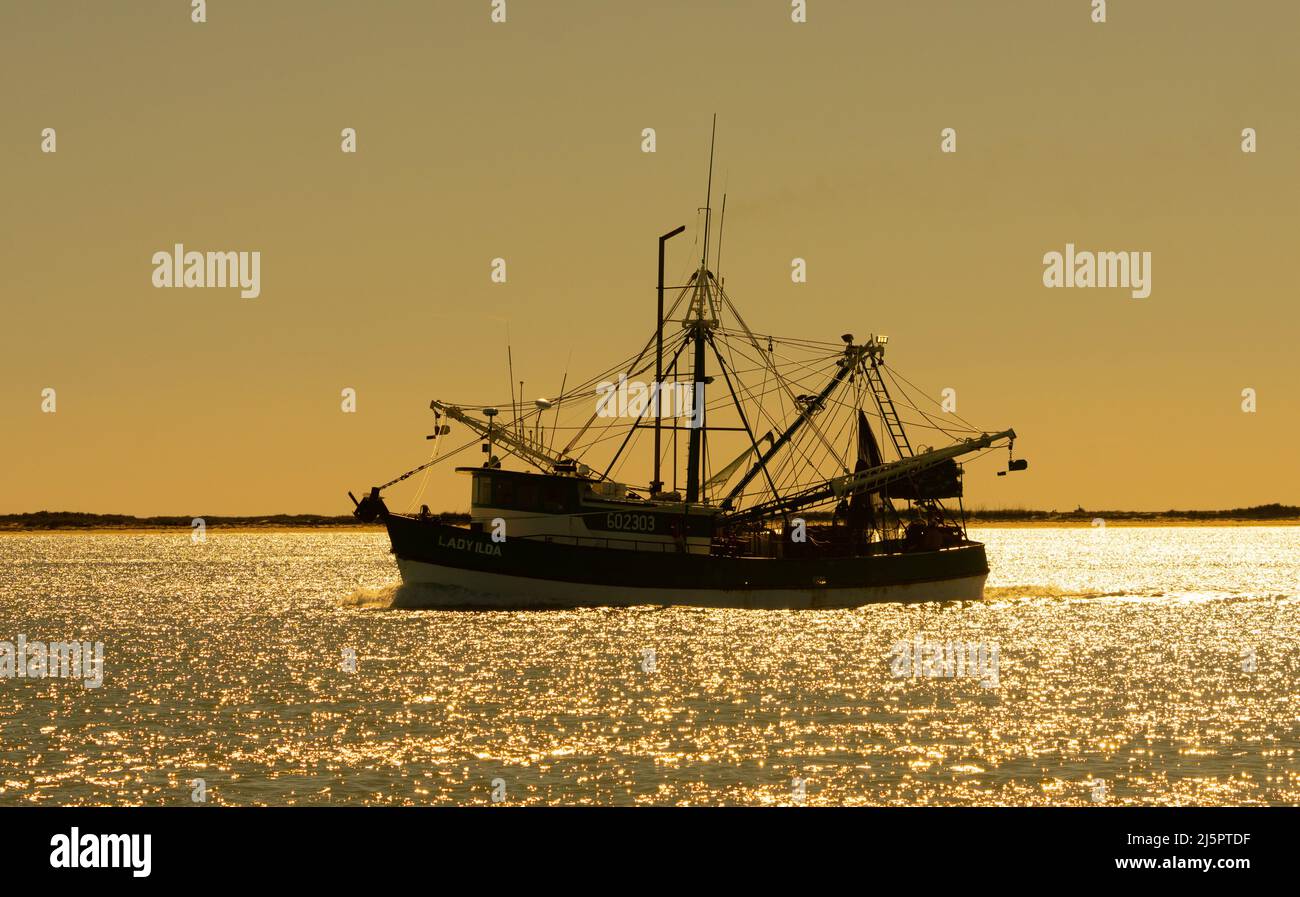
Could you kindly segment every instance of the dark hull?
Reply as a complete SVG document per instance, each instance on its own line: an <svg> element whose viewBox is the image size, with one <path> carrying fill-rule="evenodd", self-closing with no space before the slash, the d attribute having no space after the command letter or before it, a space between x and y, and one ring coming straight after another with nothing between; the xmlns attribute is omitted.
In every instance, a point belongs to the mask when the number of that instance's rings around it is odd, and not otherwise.
<svg viewBox="0 0 1300 897"><path fill-rule="evenodd" d="M668 551L640 551L578 546L519 538L494 543L489 534L408 517L389 515L385 520L405 582L442 588L420 590L417 602L432 606L552 607L651 604L683 604L701 606L794 608L837 607L896 601L979 600L988 570L984 547L977 542L935 551L851 557L773 559L716 557Z"/></svg>

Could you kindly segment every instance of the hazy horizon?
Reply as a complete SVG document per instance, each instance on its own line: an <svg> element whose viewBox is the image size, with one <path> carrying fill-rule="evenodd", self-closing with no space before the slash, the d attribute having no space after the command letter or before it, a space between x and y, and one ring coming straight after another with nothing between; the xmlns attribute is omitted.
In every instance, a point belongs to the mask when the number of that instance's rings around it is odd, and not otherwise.
<svg viewBox="0 0 1300 897"><path fill-rule="evenodd" d="M1037 507L964 505L964 514L975 516L1005 514L1049 514L1068 515L1083 512L1149 516L1154 517L1165 514L1230 514L1234 512L1257 512L1275 508L1285 511L1297 511L1294 516L1246 518L1259 520L1264 524L1273 519L1287 520L1300 519L1300 506L1276 502L1258 505L1223 508L1169 508L1141 510L1126 508L1079 507L1071 508L1043 508ZM135 515L114 511L89 511L78 509L60 509L42 508L28 511L0 512L0 518L26 516L67 514L94 517L127 517L143 521L174 518L181 521L193 518L187 513L163 513L144 515ZM259 520L280 517L313 517L327 519L338 519L354 517L351 513L331 513L281 511L254 514L236 513L205 515L204 520ZM430 507L430 513L469 516L470 508L467 502L463 508ZM812 511L804 515L811 518L828 517L833 513L829 510ZM366 525L380 527L383 522L374 522ZM1215 518L1208 518L1206 524L1215 524ZM961 512L954 506L954 513Z"/></svg>
<svg viewBox="0 0 1300 897"><path fill-rule="evenodd" d="M635 353L653 330L656 237L682 223L689 230L668 246L670 279L697 259L712 114L719 115L713 203L726 193L726 287L755 331L819 340L889 333L889 361L931 396L955 388L961 416L991 431L1014 426L1029 471L996 479L994 458L969 468L966 502L986 508L1228 509L1300 501L1294 458L1300 433L1291 238L1300 201L1294 104L1300 7L1275 1L1243 4L1230 16L1209 0L1110 5L1108 23L1092 24L1087 2L875 6L816 0L804 25L790 22L789 5L667 2L648 7L510 2L507 23L491 24L488 4L338 6L300 2L209 4L207 23L191 23L188 4L160 0L121 6L10 5L0 13L0 66L13 88L0 97L0 165L6 173L4 320L11 338L0 364L0 413L6 425L0 513L59 510L140 515L348 514L348 498L427 459L431 399L506 404L506 334L529 401ZM192 250L260 252L260 295L245 300L233 289L156 289L152 256L179 243ZM1151 252L1151 295L1135 300L1126 289L1046 289L1043 257L1070 244L1082 250ZM451 511L468 508L468 481L446 465L431 476L424 503ZM620 479L645 485L649 459L644 454ZM808 283L791 283L791 259L807 259ZM340 152L341 129L356 128L357 153ZM1258 153L1241 152L1242 129L1257 129ZM957 153L940 152L942 129L956 129ZM340 412L342 389L356 389L357 412ZM641 152L643 128L656 129L657 152ZM57 152L41 152L44 128L57 130ZM508 263L507 283L489 279L496 257ZM56 389L57 412L42 412L44 389ZM413 497L413 481L394 491L396 507ZM1246 388L1258 394L1257 412L1241 410Z"/></svg>

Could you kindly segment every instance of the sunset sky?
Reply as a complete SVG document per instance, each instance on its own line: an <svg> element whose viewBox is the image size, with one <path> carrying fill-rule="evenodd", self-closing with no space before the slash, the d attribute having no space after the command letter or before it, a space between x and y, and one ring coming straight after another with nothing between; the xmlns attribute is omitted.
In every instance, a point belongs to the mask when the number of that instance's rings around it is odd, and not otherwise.
<svg viewBox="0 0 1300 897"><path fill-rule="evenodd" d="M670 277L689 270L706 180L711 116L718 113L715 195L727 191L724 267L728 291L757 331L833 341L843 332L890 334L889 362L930 393L956 388L961 416L989 430L1015 427L1029 472L996 479L992 461L970 469L969 506L1113 509L1215 508L1300 500L1296 233L1300 222L1300 4L1278 0L1113 0L1104 25L1090 22L1090 0L889 3L809 0L807 23L794 24L785 0L624 2L507 0L507 22L492 24L490 0L367 3L211 0L205 24L191 23L189 1L51 2L0 5L0 322L1 512L60 510L140 514L347 513L347 496L418 464L428 455L429 399L507 403L506 344L531 399L637 352L653 328L656 237L682 223L690 229L670 245ZM1125 289L1046 289L1042 257L1070 243L1081 249L1151 252L1152 295L1134 300ZM261 296L223 289L154 289L152 255L179 242L188 249L261 252ZM437 510L468 508L468 483L448 468L434 475L426 501ZM791 283L792 258L808 260L808 283ZM492 258L507 259L508 283L490 281ZM940 152L941 129L956 129L958 152ZM357 390L357 413L340 412L342 388ZM1258 131L1258 153L1242 153L1242 129ZM339 151L345 127L357 129L357 153ZM656 128L657 152L641 152L642 129ZM56 129L57 152L42 153L42 129ZM1258 412L1242 412L1244 388L1257 391ZM56 389L57 412L42 413L44 389Z"/></svg>

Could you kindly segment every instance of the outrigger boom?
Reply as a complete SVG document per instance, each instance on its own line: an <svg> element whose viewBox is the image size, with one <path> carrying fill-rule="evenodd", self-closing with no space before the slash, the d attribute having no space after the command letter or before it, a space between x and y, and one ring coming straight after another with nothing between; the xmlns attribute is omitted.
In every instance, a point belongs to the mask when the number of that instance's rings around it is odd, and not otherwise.
<svg viewBox="0 0 1300 897"><path fill-rule="evenodd" d="M1011 446L1016 436L1014 429L970 438L958 445L932 450L857 473L833 478L822 486L814 487L803 492L757 505L730 517L737 522L755 520L775 514L787 514L805 507L820 504L833 497L838 498L857 493L879 491L894 483L907 482L920 472L961 456L993 447L1003 439Z"/></svg>

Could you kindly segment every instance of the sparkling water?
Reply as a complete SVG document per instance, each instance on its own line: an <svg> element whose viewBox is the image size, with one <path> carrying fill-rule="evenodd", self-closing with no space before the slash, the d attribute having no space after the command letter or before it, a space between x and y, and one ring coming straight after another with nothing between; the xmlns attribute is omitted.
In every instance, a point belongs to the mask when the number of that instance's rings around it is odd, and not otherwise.
<svg viewBox="0 0 1300 897"><path fill-rule="evenodd" d="M183 533L0 535L0 642L103 642L102 685L64 676L0 677L0 804L630 804L1294 804L1300 801L1300 527L1229 526L984 528L971 534L987 543L991 572L984 602L877 606L831 611L758 611L658 608L489 612L392 609L398 575L382 532L231 532L211 528L202 544ZM996 683L950 666L897 663L900 644L976 649L996 660Z"/></svg>

